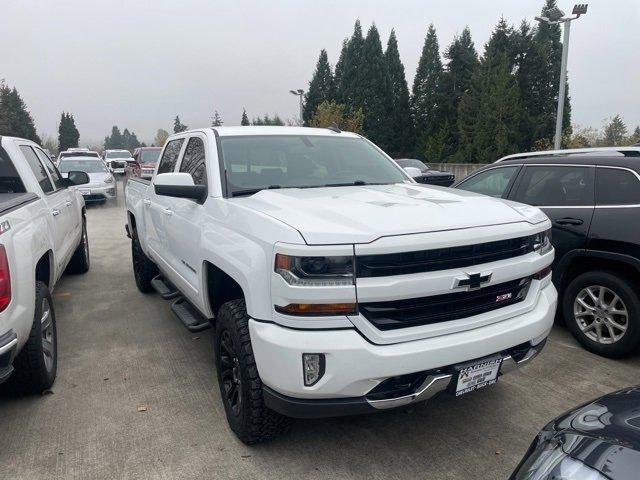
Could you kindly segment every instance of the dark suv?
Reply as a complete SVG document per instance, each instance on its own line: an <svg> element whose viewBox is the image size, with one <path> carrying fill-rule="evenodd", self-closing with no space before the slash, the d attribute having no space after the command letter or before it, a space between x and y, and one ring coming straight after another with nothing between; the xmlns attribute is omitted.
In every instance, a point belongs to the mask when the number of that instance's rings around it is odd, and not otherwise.
<svg viewBox="0 0 640 480"><path fill-rule="evenodd" d="M459 182L455 187L536 206L545 212L553 224L553 243L556 253L552 278L559 293L559 308L567 326L580 343L588 350L607 357L620 357L635 349L640 342L640 159L634 152L614 153L571 154L518 158L491 164Z"/></svg>

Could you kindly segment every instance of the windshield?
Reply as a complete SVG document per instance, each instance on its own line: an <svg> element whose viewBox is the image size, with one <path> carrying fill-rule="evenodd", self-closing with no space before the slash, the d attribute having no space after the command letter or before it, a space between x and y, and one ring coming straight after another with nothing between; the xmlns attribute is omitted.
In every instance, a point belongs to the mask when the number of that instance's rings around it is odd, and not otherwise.
<svg viewBox="0 0 640 480"><path fill-rule="evenodd" d="M402 183L408 180L399 168L368 142L360 138L339 138L326 136L282 135L271 135L267 136L244 136L219 138L227 177L228 190L231 195L250 194L262 189L295 187L306 188L312 187Z"/></svg>
<svg viewBox="0 0 640 480"><path fill-rule="evenodd" d="M85 151L79 151L75 152L62 152L60 155L61 158L72 157L94 157L99 158L99 156L97 152Z"/></svg>
<svg viewBox="0 0 640 480"><path fill-rule="evenodd" d="M130 158L131 154L127 151L109 151L111 152L106 152L106 158L110 159L123 158Z"/></svg>
<svg viewBox="0 0 640 480"><path fill-rule="evenodd" d="M157 163L161 149L159 147L158 149L148 150L143 150L139 153L141 153L141 163L150 163L154 164Z"/></svg>
<svg viewBox="0 0 640 480"><path fill-rule="evenodd" d="M402 167L410 167L417 168L423 171L427 170L428 167L422 162L420 160L414 159L399 159L395 161Z"/></svg>
<svg viewBox="0 0 640 480"><path fill-rule="evenodd" d="M107 173L108 170L102 161L96 160L86 159L88 160L64 160L60 162L59 168L60 172L65 173L72 171L82 171L88 173Z"/></svg>

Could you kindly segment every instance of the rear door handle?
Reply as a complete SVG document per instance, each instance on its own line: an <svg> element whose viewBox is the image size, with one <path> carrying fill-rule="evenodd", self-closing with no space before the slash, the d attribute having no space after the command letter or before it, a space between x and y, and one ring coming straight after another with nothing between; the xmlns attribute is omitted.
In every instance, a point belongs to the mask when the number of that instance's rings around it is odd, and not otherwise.
<svg viewBox="0 0 640 480"><path fill-rule="evenodd" d="M58 216L60 214L60 210L56 209L52 209L52 212L51 212L53 216Z"/></svg>
<svg viewBox="0 0 640 480"><path fill-rule="evenodd" d="M171 209L167 208L164 208L163 211L163 213L170 216L173 213Z"/></svg>
<svg viewBox="0 0 640 480"><path fill-rule="evenodd" d="M554 223L558 225L574 225L576 226L581 225L584 223L582 219L573 218L569 217L565 217L567 218L563 218L555 220Z"/></svg>

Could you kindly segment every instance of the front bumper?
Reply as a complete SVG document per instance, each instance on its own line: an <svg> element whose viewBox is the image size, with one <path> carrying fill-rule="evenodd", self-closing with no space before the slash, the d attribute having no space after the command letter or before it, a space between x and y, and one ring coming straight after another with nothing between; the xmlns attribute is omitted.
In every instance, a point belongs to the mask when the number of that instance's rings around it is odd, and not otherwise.
<svg viewBox="0 0 640 480"><path fill-rule="evenodd" d="M84 186L80 186L78 189L87 203L92 202L102 202L116 197L117 193L116 188L117 188L115 183L111 184L104 184L97 186L90 185Z"/></svg>
<svg viewBox="0 0 640 480"><path fill-rule="evenodd" d="M0 336L0 383L2 383L9 377L13 370L12 363L15 356L18 342L17 335L11 329L10 331Z"/></svg>
<svg viewBox="0 0 640 480"><path fill-rule="evenodd" d="M270 390L275 394L270 397L291 397L297 402L305 400L329 400L351 403L353 398L364 397L388 378L420 372L444 371L450 366L476 359L480 359L499 352L504 353L517 346L529 344L534 347L544 340L552 327L557 301L557 293L553 285L549 284L541 290L534 308L522 314L467 330L410 341L385 345L373 344L354 329L310 330L298 330L251 319L249 325L251 338L260 376L264 384L267 398ZM324 376L313 386L305 388L302 375L302 353L324 353L326 361ZM409 403L425 399L425 395L416 395ZM438 385L449 384L450 379L436 381ZM434 391L435 386L430 386L429 392ZM505 364L505 373L508 368L508 360Z"/></svg>
<svg viewBox="0 0 640 480"><path fill-rule="evenodd" d="M412 391L398 396L392 396L386 398L370 395L359 397L328 399L302 399L283 395L268 387L264 387L263 395L266 406L284 415L295 418L320 418L373 413L428 400L438 393L455 387L456 373L453 366L443 368L421 373L420 381ZM523 346L498 353L503 359L500 369L499 377L525 365L541 352L546 342L546 338L537 344L529 343Z"/></svg>

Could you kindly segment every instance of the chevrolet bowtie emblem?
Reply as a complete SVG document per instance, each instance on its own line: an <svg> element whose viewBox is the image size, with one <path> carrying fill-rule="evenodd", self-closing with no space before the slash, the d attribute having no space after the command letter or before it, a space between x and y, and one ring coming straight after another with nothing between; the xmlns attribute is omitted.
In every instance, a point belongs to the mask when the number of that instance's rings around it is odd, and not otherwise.
<svg viewBox="0 0 640 480"><path fill-rule="evenodd" d="M453 288L463 287L467 287L467 290L475 290L481 288L483 284L487 283L491 280L492 274L491 272L484 272L482 273L478 273L468 274L464 277L456 277L454 283Z"/></svg>

